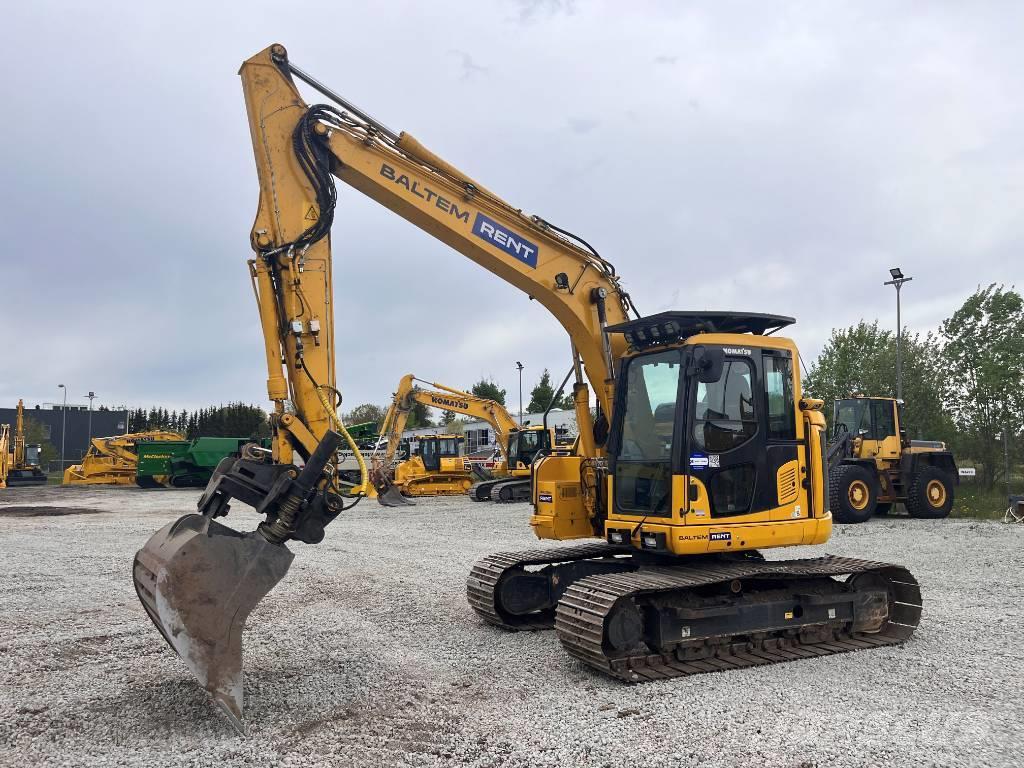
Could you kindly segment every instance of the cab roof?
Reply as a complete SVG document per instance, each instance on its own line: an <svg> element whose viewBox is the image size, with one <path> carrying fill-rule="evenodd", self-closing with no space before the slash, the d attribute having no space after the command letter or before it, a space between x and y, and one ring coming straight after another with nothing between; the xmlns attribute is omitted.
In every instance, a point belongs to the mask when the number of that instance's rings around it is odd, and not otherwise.
<svg viewBox="0 0 1024 768"><path fill-rule="evenodd" d="M764 335L796 323L794 318L785 316L759 313L744 313L725 311L667 311L608 327L609 333L623 333L628 344L636 349L678 342L699 333L724 333Z"/></svg>

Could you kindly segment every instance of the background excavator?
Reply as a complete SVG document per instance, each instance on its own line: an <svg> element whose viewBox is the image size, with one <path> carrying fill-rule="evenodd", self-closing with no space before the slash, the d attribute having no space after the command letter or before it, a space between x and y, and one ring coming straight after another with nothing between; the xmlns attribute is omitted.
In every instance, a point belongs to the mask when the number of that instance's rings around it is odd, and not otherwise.
<svg viewBox="0 0 1024 768"><path fill-rule="evenodd" d="M40 465L40 446L36 444L27 444L26 439L26 433L23 400L19 399L17 407L15 428L13 438L10 438L10 454L7 458L7 475L6 482L8 486L29 485L38 485L47 483L47 478Z"/></svg>
<svg viewBox="0 0 1024 768"><path fill-rule="evenodd" d="M475 500L492 500L508 501L529 498L531 462L538 452L550 450L554 444L554 431L539 426L522 428L499 402L441 384L420 379L409 373L401 379L380 430L387 442L380 457L376 451L372 457L373 473L382 506L395 506L409 503L404 496L468 493ZM502 459L493 468L494 478L473 483L474 475L458 451L455 435L428 435L420 436L420 453L392 466L410 412L416 403L465 415L487 422L493 430ZM417 388L416 382L425 384L433 390Z"/></svg>
<svg viewBox="0 0 1024 768"><path fill-rule="evenodd" d="M317 544L344 509L332 465L345 432L336 415L330 233L337 196L337 177L537 300L552 313L571 337L578 438L576 451L555 451L533 463L532 526L539 539L597 539L588 543L487 556L474 565L467 582L468 602L487 622L510 629L555 629L565 649L586 664L618 679L640 681L797 659L902 642L913 633L921 612L920 592L913 576L900 566L839 557L766 561L758 549L824 543L830 533L822 401L802 397L797 347L774 333L795 321L784 316L723 312L667 312L640 318L612 265L581 239L500 199L405 133L395 133L296 67L278 44L248 59L240 70L260 185L260 204L250 240L256 255L251 262L266 345L274 441L269 453L250 448L242 458L219 466L197 509L156 533L135 557L134 579L141 601L166 639L239 726L242 707L241 631L249 611L285 574L292 559L288 540ZM213 520L228 513L232 498L251 504L265 519L254 532L242 534ZM303 100L292 78L301 79L334 103L310 106ZM598 415L591 416L588 380L594 387Z"/></svg>
<svg viewBox="0 0 1024 768"><path fill-rule="evenodd" d="M70 466L64 472L63 483L67 485L135 485L138 456L136 452L136 444L142 442L184 442L186 437L176 432L158 430L136 433L130 433L108 437L93 438L87 451L80 464Z"/></svg>
<svg viewBox="0 0 1024 768"><path fill-rule="evenodd" d="M8 424L0 424L0 490L7 487L7 480L9 457L9 449L10 427Z"/></svg>

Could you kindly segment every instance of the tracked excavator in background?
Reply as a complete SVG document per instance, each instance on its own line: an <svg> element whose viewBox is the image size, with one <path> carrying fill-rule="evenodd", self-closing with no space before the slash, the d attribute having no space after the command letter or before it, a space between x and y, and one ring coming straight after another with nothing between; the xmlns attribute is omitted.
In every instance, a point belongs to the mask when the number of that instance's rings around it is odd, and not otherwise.
<svg viewBox="0 0 1024 768"><path fill-rule="evenodd" d="M136 444L142 442L185 442L185 437L179 433L162 430L154 430L92 439L89 447L80 464L70 466L65 471L63 477L63 485L107 485L132 486L136 484L136 471L138 463Z"/></svg>
<svg viewBox="0 0 1024 768"><path fill-rule="evenodd" d="M491 500L508 501L529 498L530 466L538 452L550 451L554 444L554 431L540 426L521 428L501 403L445 385L417 378L411 373L401 379L381 428L382 435L387 441L379 457L376 451L371 458L379 502L385 506L399 506L411 503L404 495L417 495L416 486L421 484L430 489L441 486L456 494L467 493L475 501ZM469 416L487 422L494 432L501 456L493 471L494 477L476 482L461 456L451 452L448 466L444 465L445 456L438 448L429 453L422 450L423 442L430 446L432 437L441 442L454 440L452 435L422 436L420 456L411 457L392 467L409 413L415 403ZM417 388L417 381L434 389ZM435 495L427 491L421 495Z"/></svg>
<svg viewBox="0 0 1024 768"><path fill-rule="evenodd" d="M40 485L47 483L47 478L40 465L40 446L36 444L27 444L26 439L26 431L23 400L19 399L17 406L14 436L10 440L10 454L7 458L7 475L6 482L8 486L31 485Z"/></svg>
<svg viewBox="0 0 1024 768"><path fill-rule="evenodd" d="M0 424L0 490L7 487L7 478L9 462L9 448L10 426L7 424Z"/></svg>
<svg viewBox="0 0 1024 768"><path fill-rule="evenodd" d="M470 605L486 622L511 630L554 628L566 651L591 667L620 680L643 681L799 659L902 642L912 635L921 614L921 594L914 577L902 566L840 557L767 561L758 550L827 542L830 531L822 401L802 397L796 345L775 333L794 322L791 317L733 312L669 312L639 317L613 266L580 237L510 205L406 134L395 133L292 64L283 46L273 45L246 61L240 69L260 184L260 205L252 232L250 270L257 288L274 413L273 452L255 451L217 469L194 513L158 531L136 555L133 578L142 603L164 636L239 727L242 710L241 633L247 614L286 573L293 557L286 542L318 543L344 509L331 468L343 436L337 413L329 233L337 199L335 178L360 191L538 301L559 321L570 337L579 438L575 451L555 451L534 463L531 526L540 539L592 539L584 544L487 555L474 565L466 583ZM250 504L265 518L254 532L241 533L216 521L235 499ZM294 81L301 80L334 103L307 106ZM598 416L591 417L589 382L594 388Z"/></svg>

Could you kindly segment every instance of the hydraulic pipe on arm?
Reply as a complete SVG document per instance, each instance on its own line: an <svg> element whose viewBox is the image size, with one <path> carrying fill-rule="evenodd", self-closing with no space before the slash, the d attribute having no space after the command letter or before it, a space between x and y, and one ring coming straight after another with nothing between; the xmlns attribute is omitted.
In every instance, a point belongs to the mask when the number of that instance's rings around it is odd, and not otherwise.
<svg viewBox="0 0 1024 768"><path fill-rule="evenodd" d="M283 101L304 113L298 132L266 152L272 162L296 161L288 153L297 153L298 163L318 179L317 185L329 186L329 173L367 195L544 305L566 330L578 352L602 413L611 414L614 386L614 363L626 350L621 335L608 336L606 326L626 321L632 304L612 266L582 240L540 218L524 214L435 154L409 134L392 131L291 64L283 47L275 44L244 63L241 72L246 89L251 125L261 125ZM278 205L299 210L308 205L321 222L333 218L334 195L326 196L331 208L321 209L308 192L305 197L277 195ZM338 106L306 106L292 79L293 74L331 98ZM589 397L586 408L576 410L581 432L590 424Z"/></svg>

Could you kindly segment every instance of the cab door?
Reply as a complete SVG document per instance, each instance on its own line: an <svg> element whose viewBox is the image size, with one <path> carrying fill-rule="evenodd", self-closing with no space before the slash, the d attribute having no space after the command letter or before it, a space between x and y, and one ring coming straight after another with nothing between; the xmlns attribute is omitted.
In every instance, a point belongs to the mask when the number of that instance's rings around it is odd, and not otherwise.
<svg viewBox="0 0 1024 768"><path fill-rule="evenodd" d="M879 468L900 458L901 451L901 440L896 428L895 401L886 399L872 399L868 401L870 424L867 434L863 436L861 454L862 458L874 458Z"/></svg>
<svg viewBox="0 0 1024 768"><path fill-rule="evenodd" d="M421 440L421 456L425 469L429 472L436 472L440 470L440 460L438 440L435 438L428 438L426 437Z"/></svg>

